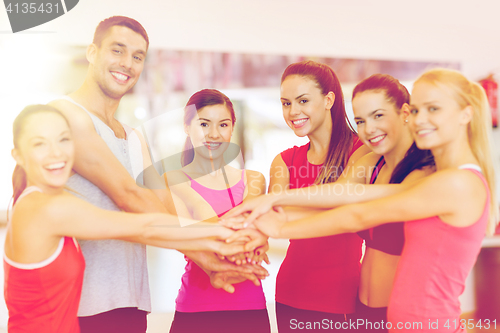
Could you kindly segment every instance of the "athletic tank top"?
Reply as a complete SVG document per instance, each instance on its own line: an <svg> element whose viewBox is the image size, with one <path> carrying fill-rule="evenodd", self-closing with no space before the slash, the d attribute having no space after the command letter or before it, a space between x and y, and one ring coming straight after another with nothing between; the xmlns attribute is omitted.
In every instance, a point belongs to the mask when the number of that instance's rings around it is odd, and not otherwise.
<svg viewBox="0 0 500 333"><path fill-rule="evenodd" d="M365 240L365 244L367 247L375 249L391 255L401 255L404 244L404 222L398 222L396 223L388 223L366 230L358 232L358 235ZM382 167L385 165L385 161L382 156L378 161L371 176L370 184L374 184Z"/></svg>
<svg viewBox="0 0 500 333"><path fill-rule="evenodd" d="M295 308L333 313L354 313L357 292L359 283L361 248L361 240L356 233L349 233L332 236L309 239L290 240L286 256L279 270L276 283L276 301ZM290 174L290 188L299 188L313 185L322 165L313 165L306 160L309 143L303 146L291 148L281 153L283 160L287 166ZM355 136L350 154L362 145L361 141Z"/></svg>
<svg viewBox="0 0 500 333"><path fill-rule="evenodd" d="M234 285L235 289L233 295L221 289L216 289L211 285L209 276L197 265L192 261L186 257L187 263L182 279L182 283L176 301L176 310L182 312L224 311L229 310L249 310L266 309L266 304L262 286L256 286L249 280ZM244 177L244 171L242 171L242 178L237 184L225 190L216 190L205 187L194 180L186 174L191 182L191 187L209 203L219 217L232 208L242 203L245 188Z"/></svg>
<svg viewBox="0 0 500 333"><path fill-rule="evenodd" d="M80 332L77 315L85 266L85 261L77 242L72 237L61 237L56 251L48 258L38 263L27 264L14 262L4 254L4 295L9 314L8 329L9 333L27 332L48 333L76 333ZM25 190L18 200L34 191L42 192L39 188L32 186Z"/></svg>
<svg viewBox="0 0 500 333"><path fill-rule="evenodd" d="M130 307L135 307L145 311L151 311L151 306L145 245L118 240L79 240L86 262L81 300L78 316L89 316L119 308ZM122 123L127 135L127 139L120 139L116 137L112 129L82 106L67 97L63 98L78 106L88 114L92 120L96 131L106 143L114 155L137 182L141 184L140 172L144 169L141 146L136 134L130 127ZM80 175L76 173L67 180L67 186L77 193L72 193L84 200L102 209L120 211L113 201L98 187Z"/></svg>
<svg viewBox="0 0 500 333"><path fill-rule="evenodd" d="M484 237L489 216L490 196L488 185L478 166L467 163L459 168L469 170L475 174L482 180L487 191L487 197L482 216L473 224L466 227L455 227L445 223L437 216L407 222L405 226L406 243L397 270L388 309L388 320L393 323L400 322L423 322L422 329L412 331L425 332L464 332L459 325L461 312L459 298L465 288L465 281L475 262L480 251L482 241ZM439 322L437 329L429 328L429 322ZM449 324L449 328L443 325Z"/></svg>

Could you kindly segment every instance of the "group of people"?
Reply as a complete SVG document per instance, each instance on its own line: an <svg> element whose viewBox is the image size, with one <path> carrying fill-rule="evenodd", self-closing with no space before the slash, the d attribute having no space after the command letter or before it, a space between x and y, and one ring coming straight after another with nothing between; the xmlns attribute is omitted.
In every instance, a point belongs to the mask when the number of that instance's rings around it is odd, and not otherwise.
<svg viewBox="0 0 500 333"><path fill-rule="evenodd" d="M357 133L347 119L341 86L331 67L310 60L288 65L281 78L281 100L284 120L297 136L310 138L306 145L285 150L272 161L268 195L264 176L259 172L231 167L224 158L237 119L230 99L218 90L206 88L193 94L186 104L183 127L187 137L181 169L158 175L152 165L142 134L114 119L121 97L135 85L142 71L149 44L148 34L136 20L116 15L101 22L87 51L89 66L85 81L77 91L47 105L29 105L17 117L13 125L14 147L12 154L17 163L13 177L14 199L4 248L5 298L9 311L9 332L145 332L150 304L145 244L180 250L187 260L170 332L265 333L271 331L261 280L269 274L260 263L267 261L268 237L290 239L290 244L276 280L276 313L279 332L334 329L386 332L392 330L437 331L430 323L438 323L438 331L461 331L459 295L478 254L484 234L496 224L498 214L489 138L489 110L483 89L456 71L434 68L417 78L411 95L397 79L385 74L375 74L356 85L352 101ZM363 238L367 249L361 262Z"/></svg>

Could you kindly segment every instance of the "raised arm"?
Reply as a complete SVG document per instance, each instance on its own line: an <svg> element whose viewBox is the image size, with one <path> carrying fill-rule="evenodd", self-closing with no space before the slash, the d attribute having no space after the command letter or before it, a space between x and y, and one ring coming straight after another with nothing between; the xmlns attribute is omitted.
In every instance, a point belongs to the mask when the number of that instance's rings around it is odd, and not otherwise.
<svg viewBox="0 0 500 333"><path fill-rule="evenodd" d="M125 168L113 154L104 141L96 132L91 119L81 108L66 100L58 100L50 103L64 114L68 120L73 133L73 139L75 146L76 153L73 170L97 186L113 200L118 207L125 211L138 213L153 212L167 212L166 208L158 198L151 190L142 188L136 184L135 180L130 175Z"/></svg>
<svg viewBox="0 0 500 333"><path fill-rule="evenodd" d="M221 247L215 243L204 240L200 242L194 242L203 238L218 240L227 238L233 231L209 224L201 223L187 227L178 227L178 217L172 215L159 213L139 214L102 210L86 202L67 193L56 196L50 196L38 193L34 193L24 199L16 209L15 213L20 221L35 221L30 223L43 226L47 233L56 237L65 236L75 237L83 239L120 239L169 248L177 248L199 250L207 250L220 252ZM232 252L242 252L241 247ZM191 242L179 243L187 240Z"/></svg>
<svg viewBox="0 0 500 333"><path fill-rule="evenodd" d="M168 185L153 166L150 154L149 149L143 136L138 130L134 130L132 135L136 135L138 140L140 141L143 164L143 178L144 186L152 191L153 191L167 209L169 213L177 215L186 207L184 205L180 205L169 189Z"/></svg>
<svg viewBox="0 0 500 333"><path fill-rule="evenodd" d="M274 206L296 206L323 209L330 208L353 203L363 202L380 198L399 193L409 187L408 183L402 184L378 185L367 185L370 176L374 166L381 156L371 153L360 158L353 154L346 168L340 177L337 182L295 189L286 189L280 192L276 191L244 203L229 212L224 218L233 217L248 211L252 212L247 218L245 222L247 225L251 223L259 216L267 212ZM360 159L354 162L355 157Z"/></svg>
<svg viewBox="0 0 500 333"><path fill-rule="evenodd" d="M262 173L255 171L249 170L245 170L245 187L244 198L243 202L247 201L262 195L266 193L266 183L265 178Z"/></svg>
<svg viewBox="0 0 500 333"><path fill-rule="evenodd" d="M416 220L429 217L439 216L443 222L458 227L465 227L477 221L481 215L486 203L486 191L481 180L471 172L466 170L443 170L427 177L405 191L396 195L364 203L349 205L318 214L314 216L294 221L286 222L285 214L273 212L258 219L255 223L260 230L272 237L297 239L318 237L353 232L370 228L385 223ZM239 236L236 234L231 237Z"/></svg>

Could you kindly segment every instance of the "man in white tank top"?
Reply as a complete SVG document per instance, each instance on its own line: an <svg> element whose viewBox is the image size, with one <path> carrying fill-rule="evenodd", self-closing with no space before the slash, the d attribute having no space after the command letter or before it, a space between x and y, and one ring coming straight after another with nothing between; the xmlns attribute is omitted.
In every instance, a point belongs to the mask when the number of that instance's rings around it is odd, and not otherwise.
<svg viewBox="0 0 500 333"><path fill-rule="evenodd" d="M84 199L101 208L139 213L162 212L176 214L169 188L148 190L135 184L140 172L152 164L142 137L114 117L121 99L136 83L142 71L149 44L148 35L140 23L127 17L115 16L102 21L97 27L93 42L88 48L86 54L89 64L85 81L79 89L68 96L50 103L66 116L72 129L76 152L74 167L75 174L68 180L68 186L74 190ZM79 241L86 260L86 267L79 313L81 333L105 333L144 333L146 329L146 316L151 310L146 260L146 250L144 245L115 240ZM240 268L219 260L215 255L202 252L185 252L189 257L208 271L240 270ZM225 281L218 281L223 286Z"/></svg>

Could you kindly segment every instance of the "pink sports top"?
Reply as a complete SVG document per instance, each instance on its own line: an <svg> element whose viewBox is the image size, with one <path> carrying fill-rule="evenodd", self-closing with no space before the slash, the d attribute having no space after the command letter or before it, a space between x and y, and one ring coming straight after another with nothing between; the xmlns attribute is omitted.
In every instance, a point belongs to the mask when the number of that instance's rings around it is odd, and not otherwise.
<svg viewBox="0 0 500 333"><path fill-rule="evenodd" d="M291 240L284 260L280 268L276 282L276 301L289 306L301 309L342 314L354 312L356 298L359 282L361 250L361 240L356 233L349 233L318 238ZM281 153L281 157L287 166L290 174L290 188L300 188L313 185L322 165L313 165L306 160L309 143L303 146L291 148ZM350 154L357 150L363 143L355 136Z"/></svg>
<svg viewBox="0 0 500 333"><path fill-rule="evenodd" d="M84 258L75 239L70 237L61 237L58 248L49 258L39 263L25 264L14 262L4 254L4 295L9 313L8 331L13 333L22 332L53 333L76 333L80 332L77 315L81 292L85 263ZM42 190L32 185L25 190L18 200L30 193Z"/></svg>
<svg viewBox="0 0 500 333"><path fill-rule="evenodd" d="M266 309L266 304L262 286L256 286L249 280L234 285L236 291L232 294L228 293L222 289L216 289L211 285L209 277L201 268L188 258L186 258L187 262L185 272L182 277L181 286L176 301L176 310L180 312L226 311L227 310L247 310ZM232 208L240 204L243 200L243 195L245 190L244 175L244 171L242 171L242 178L237 184L225 190L216 190L205 187L194 180L186 174L191 182L191 187L209 203L219 217Z"/></svg>
<svg viewBox="0 0 500 333"><path fill-rule="evenodd" d="M488 185L478 166L467 163L459 168L469 170L481 178L487 191L487 198L482 215L474 224L466 227L455 227L445 223L438 216L407 222L405 226L406 241L397 270L394 284L388 308L388 319L393 325L393 330L398 322L406 323L422 322L422 327L412 331L425 332L465 332L460 326L460 308L459 295L464 291L465 281L475 262L481 248L481 243L484 237L489 216L490 196ZM437 329L429 328L429 322L433 323L438 321Z"/></svg>

